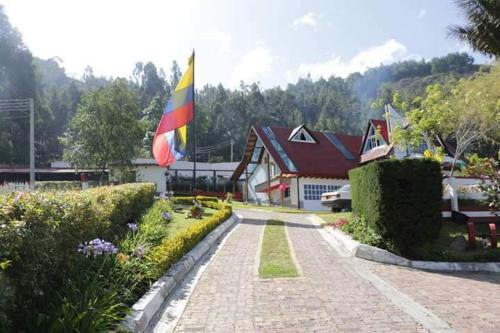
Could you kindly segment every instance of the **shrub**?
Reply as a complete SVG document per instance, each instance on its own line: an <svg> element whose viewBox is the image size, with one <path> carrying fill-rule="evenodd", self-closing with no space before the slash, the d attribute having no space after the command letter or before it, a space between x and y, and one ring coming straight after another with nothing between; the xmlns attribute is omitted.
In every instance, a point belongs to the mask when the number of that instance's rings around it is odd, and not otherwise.
<svg viewBox="0 0 500 333"><path fill-rule="evenodd" d="M390 249L392 248L390 244L382 239L382 237L378 234L375 231L366 221L363 217L356 216L352 216L350 220L345 222L340 225L340 229L345 232L351 235L353 239L354 239L362 243L386 249Z"/></svg>
<svg viewBox="0 0 500 333"><path fill-rule="evenodd" d="M81 185L82 186L80 181L36 181L35 186L36 190L43 191L58 191L77 190L81 189Z"/></svg>
<svg viewBox="0 0 500 333"><path fill-rule="evenodd" d="M0 264L8 262L8 267L3 270L2 287L7 284L12 290L8 315L19 331L30 322L35 322L39 319L33 317L44 311L51 300L55 299L58 292L73 269L74 261L80 254L76 251L79 244L98 237L111 241L118 239L127 230L126 223L134 221L152 202L155 189L153 184L128 184L119 186L98 188L86 191L15 193L0 196Z"/></svg>
<svg viewBox="0 0 500 333"><path fill-rule="evenodd" d="M367 224L395 251L405 255L412 256L415 249L427 241L432 241L438 237L441 225L442 185L440 165L435 161L428 159L406 159L402 160L390 160L373 162L365 166L351 170L349 174L352 194L352 205L353 211L358 217L363 217Z"/></svg>

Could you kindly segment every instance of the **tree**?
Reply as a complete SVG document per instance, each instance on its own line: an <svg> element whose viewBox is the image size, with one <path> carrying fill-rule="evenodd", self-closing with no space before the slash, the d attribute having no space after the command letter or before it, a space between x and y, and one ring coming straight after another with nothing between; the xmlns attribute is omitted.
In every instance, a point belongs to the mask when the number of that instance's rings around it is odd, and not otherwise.
<svg viewBox="0 0 500 333"><path fill-rule="evenodd" d="M425 98L415 100L407 114L411 125L409 129L398 129L395 134L395 141L405 142L415 146L426 136L432 138L436 136L454 141L456 147L452 165L451 174L453 174L455 164L467 151L483 140L495 140L500 129L500 107L499 103L500 97L500 84L497 77L500 73L499 68L495 68L493 72L488 74L480 73L469 79L463 79L459 81L450 81L447 85L435 84L428 86Z"/></svg>
<svg viewBox="0 0 500 333"><path fill-rule="evenodd" d="M500 57L500 1L496 0L455 0L459 8L465 13L467 24L463 26L452 26L449 34L462 41L469 43L473 49L488 55L496 57Z"/></svg>
<svg viewBox="0 0 500 333"><path fill-rule="evenodd" d="M122 169L127 168L130 164L131 159L137 156L144 136L143 124L138 119L139 111L136 96L129 88L127 81L123 79L117 79L107 87L91 91L84 95L74 117L70 122L69 127L62 140L64 147L64 158L77 168L88 167L95 167L101 169L101 183L103 182L105 171L110 165Z"/></svg>

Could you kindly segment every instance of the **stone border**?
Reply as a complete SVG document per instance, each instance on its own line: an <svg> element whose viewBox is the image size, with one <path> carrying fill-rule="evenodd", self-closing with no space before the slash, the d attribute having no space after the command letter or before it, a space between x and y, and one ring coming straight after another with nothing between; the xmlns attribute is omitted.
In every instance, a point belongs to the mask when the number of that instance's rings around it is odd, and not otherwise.
<svg viewBox="0 0 500 333"><path fill-rule="evenodd" d="M149 289L132 307L132 312L123 320L122 325L127 329L135 333L140 333L145 332L150 322L155 319L156 315L161 308L163 304L182 282L186 276L201 258L215 246L228 229L232 227L235 222L239 221L238 216L233 213L229 218L213 230L199 243L176 263L158 280Z"/></svg>
<svg viewBox="0 0 500 333"><path fill-rule="evenodd" d="M350 256L357 257L377 262L419 269L439 271L468 272L483 272L500 273L500 262L444 262L424 261L410 260L396 255L388 251L372 246L360 243L344 233L341 230L330 227L325 227L325 229L332 237L337 246L341 247L342 251ZM323 224L324 220L314 214L307 218L315 224Z"/></svg>

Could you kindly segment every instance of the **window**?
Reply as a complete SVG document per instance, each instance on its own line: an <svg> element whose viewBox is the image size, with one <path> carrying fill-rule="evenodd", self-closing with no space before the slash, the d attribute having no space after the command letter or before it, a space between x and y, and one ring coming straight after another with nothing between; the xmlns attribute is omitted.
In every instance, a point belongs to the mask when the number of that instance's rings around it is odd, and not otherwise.
<svg viewBox="0 0 500 333"><path fill-rule="evenodd" d="M378 134L373 126L371 126L367 139L366 146L366 151L373 149L381 145L382 145L382 143L379 137L380 135Z"/></svg>
<svg viewBox="0 0 500 333"><path fill-rule="evenodd" d="M289 198L290 196L290 189L289 187L285 189L284 196L285 198Z"/></svg>
<svg viewBox="0 0 500 333"><path fill-rule="evenodd" d="M304 184L304 199L307 200L320 200L321 198L321 194L325 193L326 192L332 192L337 190L341 187L340 186L334 185L330 185L310 184Z"/></svg>
<svg viewBox="0 0 500 333"><path fill-rule="evenodd" d="M302 128L294 135L293 136L290 141L295 142L301 142L312 143L316 143L315 141L309 133L303 128Z"/></svg>

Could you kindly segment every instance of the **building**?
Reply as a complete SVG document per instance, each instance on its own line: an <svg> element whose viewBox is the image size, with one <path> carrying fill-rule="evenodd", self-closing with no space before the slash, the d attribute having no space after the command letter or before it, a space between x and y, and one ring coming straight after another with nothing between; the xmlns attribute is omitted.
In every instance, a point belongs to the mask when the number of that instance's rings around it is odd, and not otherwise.
<svg viewBox="0 0 500 333"><path fill-rule="evenodd" d="M396 127L407 129L411 126L408 121L389 105L386 105L386 120L370 119L367 124L359 151L360 160L360 164L364 164L374 160L394 157L398 159L407 158L422 158L426 149L436 153L437 147L442 147L444 155L443 162L445 166L451 164L454 154L454 149L452 145L438 137L431 139L427 137L422 137L419 147L412 147L399 144L394 144L392 137L393 132Z"/></svg>
<svg viewBox="0 0 500 333"><path fill-rule="evenodd" d="M194 163L187 161L178 161L167 168L158 166L154 159L140 159L131 160L136 172L136 181L145 182L151 182L155 183L158 192L166 192L167 177L171 187L169 190L176 192L192 192L192 180L194 173ZM231 192L233 189L230 179L238 164L237 162L211 163L196 162L197 189L209 192Z"/></svg>
<svg viewBox="0 0 500 333"><path fill-rule="evenodd" d="M325 132L310 131L305 125L300 125L294 129L262 126L252 128L249 133L243 158L231 178L233 182L243 179L244 183L242 191L244 199L251 202L280 205L310 210L328 210L321 205L320 198L322 193L335 190L348 183L348 171L359 164L359 148L363 137Z"/></svg>

